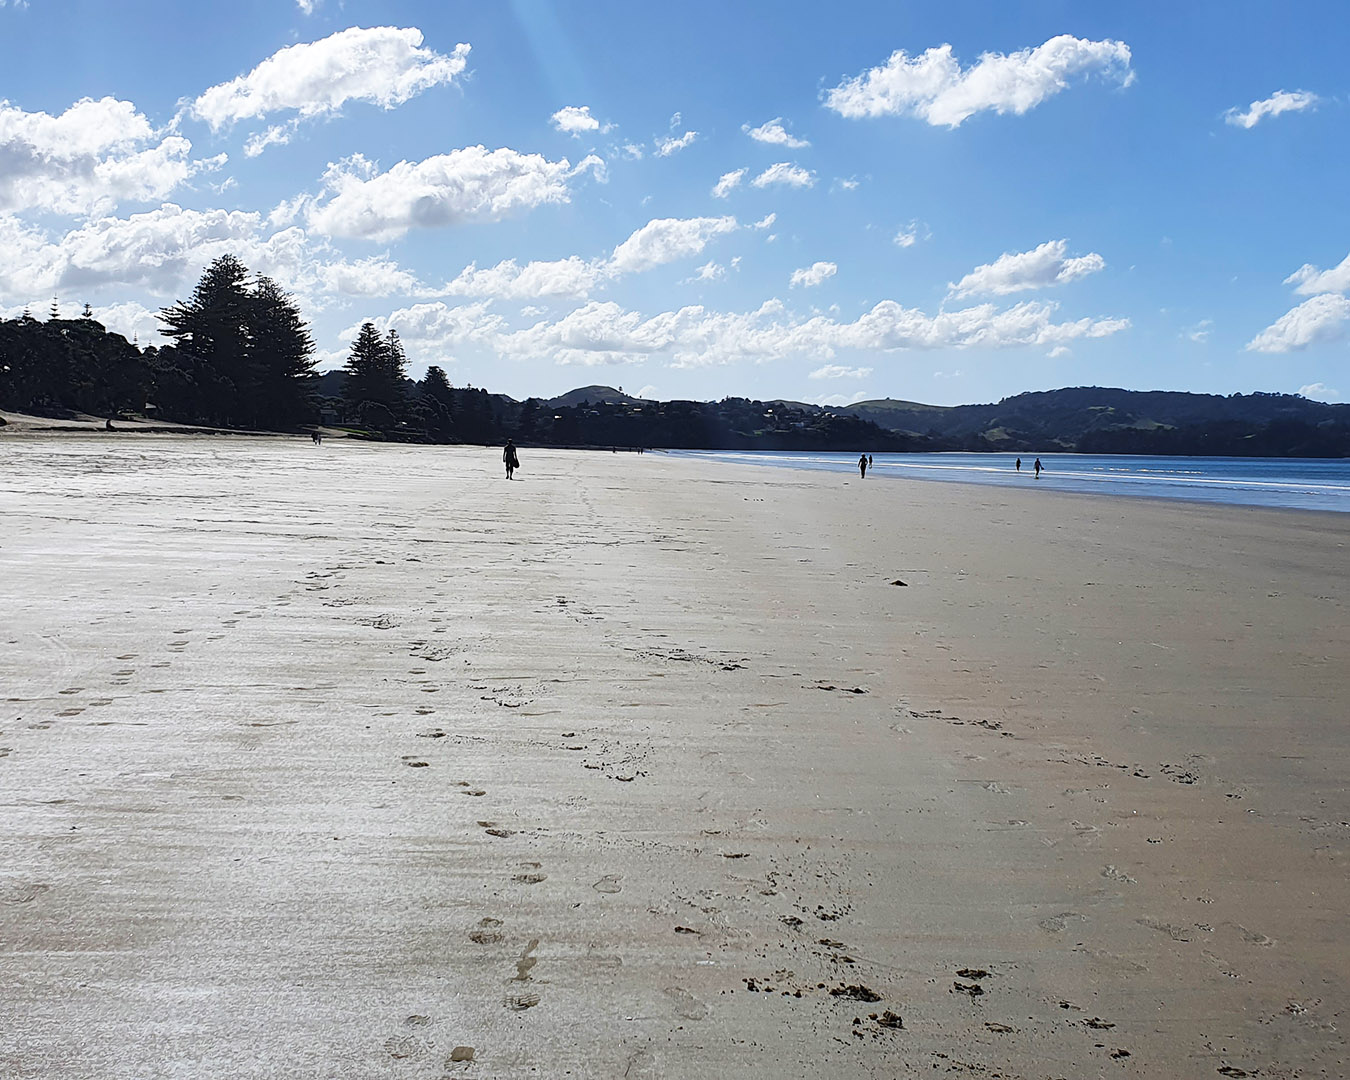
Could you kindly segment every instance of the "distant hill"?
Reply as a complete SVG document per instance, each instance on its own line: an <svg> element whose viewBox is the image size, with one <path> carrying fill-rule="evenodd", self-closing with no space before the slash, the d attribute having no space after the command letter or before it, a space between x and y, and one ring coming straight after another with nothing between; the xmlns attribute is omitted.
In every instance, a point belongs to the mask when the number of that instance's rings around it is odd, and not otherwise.
<svg viewBox="0 0 1350 1080"><path fill-rule="evenodd" d="M570 408L585 404L635 404L644 400L626 394L612 387L597 385L593 385L573 390L544 402L550 408Z"/></svg>
<svg viewBox="0 0 1350 1080"><path fill-rule="evenodd" d="M1080 387L1021 394L990 404L943 407L890 399L862 402L836 410L865 419L894 432L924 436L955 449L1029 451L1050 449L1096 453L1146 453L1251 456L1345 456L1350 453L1350 405L1320 403L1295 395L1259 393L1227 396L1093 387Z"/></svg>

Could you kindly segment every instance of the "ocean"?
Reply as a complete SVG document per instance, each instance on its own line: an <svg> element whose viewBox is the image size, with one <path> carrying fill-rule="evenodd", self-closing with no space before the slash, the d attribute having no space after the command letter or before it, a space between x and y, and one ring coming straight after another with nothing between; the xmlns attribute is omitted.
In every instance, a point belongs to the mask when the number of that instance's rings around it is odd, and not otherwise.
<svg viewBox="0 0 1350 1080"><path fill-rule="evenodd" d="M1037 481L1031 472L1036 453L1021 454L1022 471L1014 470L1017 454L940 453L932 454L876 454L868 478L948 481L1084 493L1159 498L1231 505L1350 512L1350 459L1229 458L1059 454L1040 454L1044 470ZM747 464L844 472L858 475L857 454L757 451L670 451L674 455Z"/></svg>

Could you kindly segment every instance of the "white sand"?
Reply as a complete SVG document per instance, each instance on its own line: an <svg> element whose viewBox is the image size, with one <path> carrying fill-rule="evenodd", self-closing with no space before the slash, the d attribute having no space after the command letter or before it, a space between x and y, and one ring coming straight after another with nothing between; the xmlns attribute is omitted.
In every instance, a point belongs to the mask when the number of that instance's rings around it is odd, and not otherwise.
<svg viewBox="0 0 1350 1080"><path fill-rule="evenodd" d="M1229 509L714 465L643 456L524 451L519 482L502 480L498 451L191 437L28 436L0 435L0 1075L7 1078L589 1076L1311 1077L1345 1075L1350 741L1350 625L1345 602L1350 516Z"/></svg>

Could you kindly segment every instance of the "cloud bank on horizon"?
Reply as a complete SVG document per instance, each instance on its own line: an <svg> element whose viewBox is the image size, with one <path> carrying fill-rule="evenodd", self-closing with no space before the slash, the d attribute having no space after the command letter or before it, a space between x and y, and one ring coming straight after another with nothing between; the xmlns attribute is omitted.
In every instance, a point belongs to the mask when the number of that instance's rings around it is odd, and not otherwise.
<svg viewBox="0 0 1350 1080"><path fill-rule="evenodd" d="M1336 57L1310 20L1283 53L1250 27L1265 59L1248 73L1124 17L1111 33L1053 31L1012 11L973 31L933 6L902 25L885 4L860 2L790 20L749 72L718 57L758 17L756 4L731 14L696 0L690 32L656 28L655 13L606 11L614 46L637 63L618 66L551 14L422 6L417 25L381 25L375 3L301 0L247 28L200 13L201 58L152 66L141 17L94 11L74 29L40 5L0 5L0 312L91 303L105 324L146 344L158 340L156 310L188 292L210 259L229 252L294 292L311 322L326 366L339 366L362 320L399 332L417 368L437 362L455 379L523 396L569 389L569 367L643 367L644 373L614 376L675 397L772 396L824 401L821 383L864 381L857 393L954 403L1058 385L1104 384L1206 390L1286 389L1335 399L1349 380L1350 246L1293 189L1334 190L1347 158L1334 86ZM1211 65L1212 91L1164 84L1167 65L1183 55ZM76 55L119 47L126 67L51 62L58 23ZM695 16L717 12L725 43L698 37ZM1222 146L1222 163L1177 149Z"/></svg>

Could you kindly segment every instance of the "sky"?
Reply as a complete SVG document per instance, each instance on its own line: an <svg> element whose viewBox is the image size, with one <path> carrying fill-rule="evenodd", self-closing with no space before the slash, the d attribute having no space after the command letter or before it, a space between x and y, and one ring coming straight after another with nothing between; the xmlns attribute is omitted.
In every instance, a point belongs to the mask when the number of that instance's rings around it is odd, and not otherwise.
<svg viewBox="0 0 1350 1080"><path fill-rule="evenodd" d="M1218 393L1285 392L1328 401L1350 400L1349 4L1334 2L880 2L544 0L231 0L126 0L0 0L0 316L77 314L86 302L110 329L159 345L157 311L187 296L210 260L228 252L291 291L312 327L320 369L340 368L363 320L399 332L415 378L437 363L452 381L524 399L597 383L657 399L783 398L831 405L887 397L945 405L992 401L1025 391L1092 385Z"/></svg>

